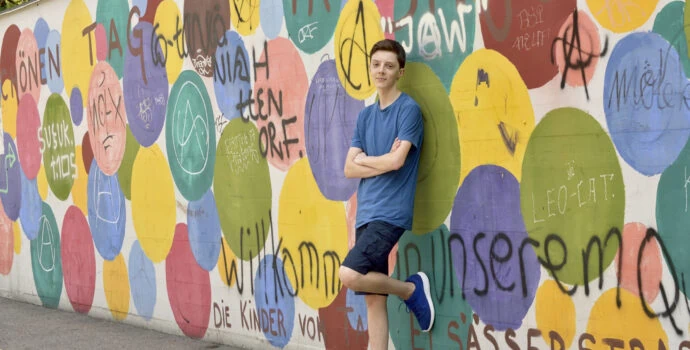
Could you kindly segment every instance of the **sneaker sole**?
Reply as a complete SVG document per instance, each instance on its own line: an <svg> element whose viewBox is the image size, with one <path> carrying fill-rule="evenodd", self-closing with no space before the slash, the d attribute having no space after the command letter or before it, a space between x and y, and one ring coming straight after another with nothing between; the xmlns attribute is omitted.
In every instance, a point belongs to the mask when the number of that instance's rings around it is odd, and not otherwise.
<svg viewBox="0 0 690 350"><path fill-rule="evenodd" d="M427 300L429 304L430 308L431 315L429 327L430 328L421 331L425 332L429 332L433 327L434 322L435 318L435 311L432 299L431 300L430 289L430 283L428 278L426 274L425 273L421 273L419 274L422 280L424 289L424 293Z"/></svg>

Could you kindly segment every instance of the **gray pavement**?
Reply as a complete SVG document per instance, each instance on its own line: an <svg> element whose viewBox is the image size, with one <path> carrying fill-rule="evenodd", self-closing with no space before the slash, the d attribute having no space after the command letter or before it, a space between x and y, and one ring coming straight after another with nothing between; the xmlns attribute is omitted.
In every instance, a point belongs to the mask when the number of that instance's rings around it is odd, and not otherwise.
<svg viewBox="0 0 690 350"><path fill-rule="evenodd" d="M167 350L182 349L213 349L240 350L235 348L180 336L163 333L126 324L96 318L72 312L50 309L35 305L12 300L0 297L0 349L4 350L25 349L133 349L163 349Z"/></svg>

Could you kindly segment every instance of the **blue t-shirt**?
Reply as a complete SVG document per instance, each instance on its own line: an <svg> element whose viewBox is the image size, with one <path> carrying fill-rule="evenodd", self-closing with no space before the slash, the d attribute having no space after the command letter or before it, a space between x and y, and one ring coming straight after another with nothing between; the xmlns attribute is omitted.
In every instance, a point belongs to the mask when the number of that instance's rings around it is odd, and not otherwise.
<svg viewBox="0 0 690 350"><path fill-rule="evenodd" d="M361 149L369 156L379 156L390 152L391 147L396 137L401 141L405 140L411 142L412 146L404 163L400 169L388 172L375 177L365 178L360 181L357 196L358 203L356 224L356 228L377 219L410 230L412 226L413 211L419 162L423 135L423 120L419 105L408 94L402 93L390 106L381 110L378 102L365 108L360 112L351 145Z"/></svg>

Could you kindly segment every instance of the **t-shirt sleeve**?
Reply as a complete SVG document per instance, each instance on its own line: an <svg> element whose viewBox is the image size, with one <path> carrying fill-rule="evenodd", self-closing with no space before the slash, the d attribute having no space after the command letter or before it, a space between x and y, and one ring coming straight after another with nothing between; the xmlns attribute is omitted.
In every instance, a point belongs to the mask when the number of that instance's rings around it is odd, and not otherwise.
<svg viewBox="0 0 690 350"><path fill-rule="evenodd" d="M424 131L423 126L423 120L421 110L417 104L410 104L402 109L401 122L399 129L398 139L411 142L414 147L419 148L421 145L423 138Z"/></svg>
<svg viewBox="0 0 690 350"><path fill-rule="evenodd" d="M358 116L354 131L354 133L351 142L351 147L355 147L364 150L364 148L362 142L362 137L361 132L362 128L361 124L362 118L362 112L360 112Z"/></svg>

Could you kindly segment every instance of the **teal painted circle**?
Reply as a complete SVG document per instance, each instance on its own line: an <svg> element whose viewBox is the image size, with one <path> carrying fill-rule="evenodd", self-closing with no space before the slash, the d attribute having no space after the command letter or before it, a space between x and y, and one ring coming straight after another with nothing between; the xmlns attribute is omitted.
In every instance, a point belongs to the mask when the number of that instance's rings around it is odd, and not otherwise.
<svg viewBox="0 0 690 350"><path fill-rule="evenodd" d="M192 71L183 71L172 88L166 111L166 145L168 160L175 184L180 192L188 201L199 200L210 187L213 178L216 148L216 142L212 106L211 102L204 84L198 74Z"/></svg>
<svg viewBox="0 0 690 350"><path fill-rule="evenodd" d="M687 251L688 228L690 224L690 200L688 196L690 177L690 143L686 143L678 158L661 174L657 188L656 201L656 221L659 235L663 241L664 257L668 266L674 268L677 276L686 276L686 283L690 282L690 255ZM688 288L679 288L688 297Z"/></svg>
<svg viewBox="0 0 690 350"><path fill-rule="evenodd" d="M340 13L340 8L336 5L334 1L305 1L283 0L283 11L289 38L301 50L307 53L314 53L322 48L332 39Z"/></svg>
<svg viewBox="0 0 690 350"><path fill-rule="evenodd" d="M55 217L50 206L44 202L42 204L42 214L40 219L38 236L30 242L32 269L36 289L43 306L51 308L57 308L59 303L63 285L63 276L61 258L60 235Z"/></svg>

